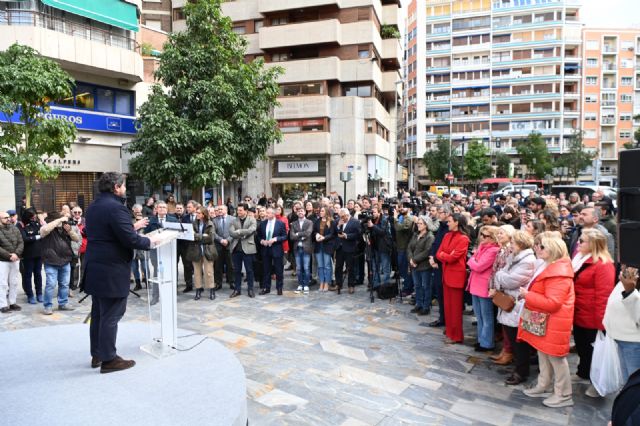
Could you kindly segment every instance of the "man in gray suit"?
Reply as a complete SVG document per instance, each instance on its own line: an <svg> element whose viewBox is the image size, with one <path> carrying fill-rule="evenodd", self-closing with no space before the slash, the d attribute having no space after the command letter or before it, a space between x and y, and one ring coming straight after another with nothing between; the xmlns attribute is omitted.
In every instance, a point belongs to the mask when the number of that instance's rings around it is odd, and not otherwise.
<svg viewBox="0 0 640 426"><path fill-rule="evenodd" d="M293 248L295 254L298 285L296 293L304 292L305 294L309 294L309 285L311 273L310 263L313 252L313 245L311 237L313 229L313 222L305 217L305 213L304 208L300 207L296 212L298 219L290 224L290 238Z"/></svg>
<svg viewBox="0 0 640 426"><path fill-rule="evenodd" d="M227 282L230 288L234 289L234 271L230 249L230 245L233 239L230 235L229 231L231 223L235 219L227 214L227 206L223 205L218 205L218 215L214 221L214 232L215 230L214 240L218 255L214 267L214 278L216 291L222 288L222 275L226 265L226 276Z"/></svg>
<svg viewBox="0 0 640 426"><path fill-rule="evenodd" d="M234 268L236 272L235 277L235 288L230 298L238 297L241 293L242 274L241 273L243 263L247 277L247 295L251 298L255 297L253 287L254 282L253 263L256 252L255 236L257 227L256 218L248 216L248 206L240 203L237 207L237 217L232 221L229 229L229 233L232 238L229 248L232 255Z"/></svg>

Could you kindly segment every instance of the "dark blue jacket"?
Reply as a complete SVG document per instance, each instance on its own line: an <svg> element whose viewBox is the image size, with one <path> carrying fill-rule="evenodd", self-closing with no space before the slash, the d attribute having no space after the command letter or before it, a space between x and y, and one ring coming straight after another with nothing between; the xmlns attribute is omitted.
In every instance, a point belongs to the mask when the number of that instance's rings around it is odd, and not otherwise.
<svg viewBox="0 0 640 426"><path fill-rule="evenodd" d="M319 219L314 222L313 231L314 253L320 253L321 251L328 254L333 255L336 247L337 241L337 231L336 222L332 221L330 226L325 226L323 235L326 239L321 242L317 242L314 235L320 233L320 221Z"/></svg>
<svg viewBox="0 0 640 426"><path fill-rule="evenodd" d="M347 253L352 253L356 252L358 244L361 239L361 225L359 221L354 218L350 218L348 222L344 226L343 230L347 237L346 239L338 237L337 240L337 248L342 250ZM340 231L340 226L337 230Z"/></svg>
<svg viewBox="0 0 640 426"><path fill-rule="evenodd" d="M440 221L440 225L435 235L435 238L430 250L429 256L433 256L434 260L439 263L435 256L437 251L439 248L445 235L449 232L448 227L447 221Z"/></svg>
<svg viewBox="0 0 640 426"><path fill-rule="evenodd" d="M124 200L111 193L101 193L89 207L86 213L86 221L87 249L85 254L83 279L85 292L91 295L101 297L119 298L128 296L130 275L134 249L143 250L150 250L150 240L137 234L132 226L130 213L125 205Z"/></svg>
<svg viewBox="0 0 640 426"><path fill-rule="evenodd" d="M283 242L287 240L287 232L284 223L277 219L276 218L272 237L274 237L278 240L271 246L260 246L263 256L280 257L284 257ZM269 220L264 220L260 225L258 231L259 241L266 240L266 231Z"/></svg>

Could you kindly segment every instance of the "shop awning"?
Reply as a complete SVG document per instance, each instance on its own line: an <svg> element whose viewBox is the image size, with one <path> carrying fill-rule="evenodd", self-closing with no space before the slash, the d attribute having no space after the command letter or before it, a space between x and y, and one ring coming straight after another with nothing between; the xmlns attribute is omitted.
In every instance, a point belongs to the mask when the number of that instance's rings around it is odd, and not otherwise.
<svg viewBox="0 0 640 426"><path fill-rule="evenodd" d="M131 31L138 31L138 19L136 6L121 0L41 0L44 4L67 12Z"/></svg>

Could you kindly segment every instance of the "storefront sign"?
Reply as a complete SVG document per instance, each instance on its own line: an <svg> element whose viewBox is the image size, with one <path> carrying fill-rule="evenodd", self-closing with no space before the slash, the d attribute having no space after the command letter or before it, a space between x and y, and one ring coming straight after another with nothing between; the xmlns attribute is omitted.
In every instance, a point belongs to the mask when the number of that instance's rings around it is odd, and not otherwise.
<svg viewBox="0 0 640 426"><path fill-rule="evenodd" d="M63 108L52 106L49 112L44 114L44 119L61 119L69 122L75 125L77 129L103 132L132 134L136 134L135 123L135 117L116 116L97 112ZM21 123L20 118L20 113L16 111L11 120L16 123ZM8 122L5 115L0 112L0 122Z"/></svg>
<svg viewBox="0 0 640 426"><path fill-rule="evenodd" d="M278 173L305 173L318 172L318 161L278 161Z"/></svg>

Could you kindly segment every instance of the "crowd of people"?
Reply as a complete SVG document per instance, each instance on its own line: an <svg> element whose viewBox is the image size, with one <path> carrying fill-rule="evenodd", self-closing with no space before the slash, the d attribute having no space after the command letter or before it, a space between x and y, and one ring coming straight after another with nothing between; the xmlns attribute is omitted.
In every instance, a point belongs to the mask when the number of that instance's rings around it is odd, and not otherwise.
<svg viewBox="0 0 640 426"><path fill-rule="evenodd" d="M274 281L277 295L283 294L285 272L297 277L296 293L306 295L317 284L317 292L354 293L360 284L374 291L398 283L403 297L410 298L415 316L430 315L434 305L438 308L428 326L444 328L445 344L463 344L465 335L463 316L472 311L476 318L476 351L490 354L494 364L514 366L504 382L511 386L529 381L533 362L540 366L536 385L523 391L528 397L541 398L547 407L572 406L572 383L589 383L593 346L598 330L605 331L617 341L625 379L640 368L640 296L637 269L616 264L616 227L613 202L598 192L583 200L576 194L547 195L478 197L475 193L422 197L413 192L400 191L396 197L364 196L344 201L335 192L318 199L300 199L285 211L282 200L245 196L239 203L201 204L192 200L182 204L171 195L163 201L151 196L144 205L132 205L131 223L139 234L146 234L173 222L193 226L194 241L179 240L177 256L184 268L184 293L194 292L194 300L214 299L225 281L232 291L228 297L268 295ZM22 271L22 285L28 303L43 303L45 315L52 313L54 289L58 287L57 308L69 311L68 298L79 280L79 266L87 246L81 207L72 205L44 216L26 208L18 221L14 211L0 213L0 292L0 313L21 310L16 302L18 275ZM137 291L158 271L153 252L136 251L130 269ZM576 373L572 375L567 361L572 335L579 361ZM151 305L158 302L158 286L151 285ZM593 385L585 393L593 398L599 396ZM41 270L44 264L46 283L43 294Z"/></svg>

